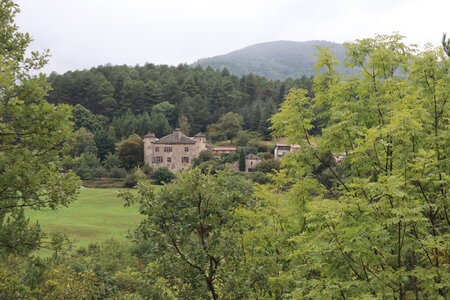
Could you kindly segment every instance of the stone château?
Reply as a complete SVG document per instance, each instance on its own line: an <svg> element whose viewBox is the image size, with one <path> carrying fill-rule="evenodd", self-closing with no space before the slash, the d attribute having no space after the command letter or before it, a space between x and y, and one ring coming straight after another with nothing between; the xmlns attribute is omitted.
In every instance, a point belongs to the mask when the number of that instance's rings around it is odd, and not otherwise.
<svg viewBox="0 0 450 300"><path fill-rule="evenodd" d="M170 134L159 139L151 132L144 136L144 162L150 166L155 168L166 167L171 171L184 170L188 169L191 165L194 158L198 157L201 151L207 150L206 136L200 132L193 137L189 137L185 135L177 128Z"/></svg>

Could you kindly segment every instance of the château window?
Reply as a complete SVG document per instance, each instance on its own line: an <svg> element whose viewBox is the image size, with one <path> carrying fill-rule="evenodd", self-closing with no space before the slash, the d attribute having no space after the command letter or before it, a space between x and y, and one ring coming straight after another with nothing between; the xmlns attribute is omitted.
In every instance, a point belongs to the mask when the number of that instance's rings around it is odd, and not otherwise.
<svg viewBox="0 0 450 300"><path fill-rule="evenodd" d="M182 163L189 163L189 157L182 157Z"/></svg>
<svg viewBox="0 0 450 300"><path fill-rule="evenodd" d="M172 147L164 147L164 152L172 152Z"/></svg>
<svg viewBox="0 0 450 300"><path fill-rule="evenodd" d="M188 152L190 150L188 149L190 148L186 147L184 148L185 152Z"/></svg>
<svg viewBox="0 0 450 300"><path fill-rule="evenodd" d="M155 152L159 152L159 147L155 147Z"/></svg>
<svg viewBox="0 0 450 300"><path fill-rule="evenodd" d="M171 163L169 162L171 162L171 157L167 157L167 162Z"/></svg>
<svg viewBox="0 0 450 300"><path fill-rule="evenodd" d="M153 158L153 162L156 163L162 163L163 161L163 157L159 156L157 156Z"/></svg>

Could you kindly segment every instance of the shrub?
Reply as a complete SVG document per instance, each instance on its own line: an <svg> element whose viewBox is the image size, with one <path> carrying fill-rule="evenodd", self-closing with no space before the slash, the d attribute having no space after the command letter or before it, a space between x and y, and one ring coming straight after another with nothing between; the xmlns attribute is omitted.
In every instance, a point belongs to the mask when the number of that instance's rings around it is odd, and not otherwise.
<svg viewBox="0 0 450 300"><path fill-rule="evenodd" d="M131 173L127 174L125 184L124 182L124 187L128 188L132 188L136 186L137 184L137 183L134 172L129 172Z"/></svg>
<svg viewBox="0 0 450 300"><path fill-rule="evenodd" d="M122 168L115 167L110 170L110 177L113 178L125 178L126 176L126 170Z"/></svg>
<svg viewBox="0 0 450 300"><path fill-rule="evenodd" d="M269 160L264 160L259 163L255 168L255 171L257 171L265 173L273 173L273 170L279 171L281 164L282 163L278 160L274 159L267 159Z"/></svg>
<svg viewBox="0 0 450 300"><path fill-rule="evenodd" d="M164 183L168 183L177 176L173 173L166 167L162 167L158 169L151 174L151 178L155 181L155 183L162 185Z"/></svg>

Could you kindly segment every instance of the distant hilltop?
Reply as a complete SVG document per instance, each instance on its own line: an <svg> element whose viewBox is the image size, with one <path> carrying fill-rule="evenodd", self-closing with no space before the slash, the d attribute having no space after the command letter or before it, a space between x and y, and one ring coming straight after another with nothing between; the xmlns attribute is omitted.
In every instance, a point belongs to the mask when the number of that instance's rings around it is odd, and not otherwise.
<svg viewBox="0 0 450 300"><path fill-rule="evenodd" d="M337 53L336 57L341 64L336 71L346 74L354 73L349 70L344 68L342 64L345 57L345 49L342 44L326 41L307 41L303 42L287 41L273 41L254 45L223 55L200 59L191 65L195 67L199 65L205 68L209 66L212 68L221 70L227 68L232 74L240 76L247 74L251 72L257 75L276 80L284 80L288 78L301 78L303 75L310 76L315 74L314 65L318 58L312 54L317 53L315 46L325 47L330 45L333 51Z"/></svg>

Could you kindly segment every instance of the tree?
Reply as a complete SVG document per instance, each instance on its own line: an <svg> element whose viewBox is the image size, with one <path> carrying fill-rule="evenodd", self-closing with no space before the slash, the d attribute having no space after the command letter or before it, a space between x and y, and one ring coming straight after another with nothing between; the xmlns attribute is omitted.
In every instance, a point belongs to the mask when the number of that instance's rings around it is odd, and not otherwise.
<svg viewBox="0 0 450 300"><path fill-rule="evenodd" d="M255 167L256 171L259 171L265 173L274 173L280 170L281 163L280 160L271 158L273 159L267 159L263 160Z"/></svg>
<svg viewBox="0 0 450 300"><path fill-rule="evenodd" d="M190 125L189 125L187 117L185 115L181 115L179 118L179 122L178 120L180 131L183 132L185 135L189 136L190 134Z"/></svg>
<svg viewBox="0 0 450 300"><path fill-rule="evenodd" d="M171 133L172 132L172 128L171 128L167 119L162 113L158 112L152 112L150 119L151 119L150 124L151 131L154 132L157 137L162 137Z"/></svg>
<svg viewBox="0 0 450 300"><path fill-rule="evenodd" d="M129 170L133 168L137 167L143 163L144 156L143 153L143 142L141 137L137 135L132 135L127 139L121 142L121 143L118 147L117 152L117 156L123 167Z"/></svg>
<svg viewBox="0 0 450 300"><path fill-rule="evenodd" d="M176 177L174 173L170 171L167 167L161 167L151 173L151 177L156 183L161 185L165 183L169 183Z"/></svg>
<svg viewBox="0 0 450 300"><path fill-rule="evenodd" d="M92 153L96 154L97 153L97 149L96 144L94 140L94 134L82 127L74 133L74 139L69 141L69 143L72 147L70 151L71 155L75 157L79 156L83 153Z"/></svg>
<svg viewBox="0 0 450 300"><path fill-rule="evenodd" d="M106 157L108 153L114 154L116 147L115 143L116 141L114 137L110 135L110 134L107 130L103 129L96 132L93 138L95 142L96 146L98 150L97 156L103 161Z"/></svg>
<svg viewBox="0 0 450 300"><path fill-rule="evenodd" d="M449 40L444 32L442 39L442 45L444 52L448 55L446 56L450 57L450 38Z"/></svg>
<svg viewBox="0 0 450 300"><path fill-rule="evenodd" d="M156 193L154 188L142 177L137 187L138 194L125 191L121 195L128 205L136 202L140 204L140 211L145 217L135 231L135 237L139 240L149 240L154 244L149 250L154 258L151 269L154 276L158 276L168 289L172 290L180 298L195 298L218 299L222 296L233 298L241 298L250 290L251 280L241 280L241 275L251 273L242 266L244 251L241 238L239 219L234 216L236 209L251 206L250 198L252 190L248 182L227 172L218 171L217 175L205 175L198 169L191 169L181 173L173 183L163 187L160 193Z"/></svg>
<svg viewBox="0 0 450 300"><path fill-rule="evenodd" d="M239 155L239 171L240 171L244 172L245 170L245 160L246 162L244 150L243 148L240 148Z"/></svg>
<svg viewBox="0 0 450 300"><path fill-rule="evenodd" d="M24 215L24 208L36 210L46 208L56 209L60 205L66 206L76 198L79 182L73 172L62 172L62 157L66 152L65 141L72 139L72 124L69 120L71 109L66 105L55 106L48 103L44 98L49 89L45 74L33 75L29 72L36 72L46 63L47 55L32 52L30 57L26 56L28 46L31 40L28 34L19 33L13 20L20 9L11 1L0 1L0 122L0 256L10 253L26 254L40 246L40 240L44 236L38 225L30 225Z"/></svg>
<svg viewBox="0 0 450 300"><path fill-rule="evenodd" d="M74 128L77 130L83 127L91 131L92 132L96 130L100 127L100 125L97 118L96 117L90 110L79 104L78 104L73 108L72 113L72 119L74 123Z"/></svg>
<svg viewBox="0 0 450 300"><path fill-rule="evenodd" d="M215 136L216 133L224 139L231 139L236 136L238 132L242 130L243 121L243 117L237 113L229 112L224 115L220 117L219 122L208 126L208 131L210 135Z"/></svg>
<svg viewBox="0 0 450 300"><path fill-rule="evenodd" d="M301 298L374 298L415 299L424 298L445 299L449 292L449 241L448 192L450 178L448 174L450 141L448 129L450 81L448 74L450 61L441 50L428 48L418 54L415 48L406 46L399 35L386 36L382 35L371 38L345 44L348 55L347 67L361 69L360 73L344 80L335 71L336 61L328 49L319 49L317 69L326 68L314 80L315 97L310 99L305 90L291 90L279 113L271 117L276 136L288 136L291 143L301 144L303 151L289 156L284 162L297 182L291 192L305 208L303 217L307 223L306 229L293 238L295 250L291 256L295 271L302 275L292 295ZM345 173L339 174L321 158L327 153L347 153L344 161ZM337 185L328 185L312 172L322 163L335 179ZM325 121L321 136L313 144L308 132L313 127L312 123L317 117ZM323 112L315 116L315 107Z"/></svg>

